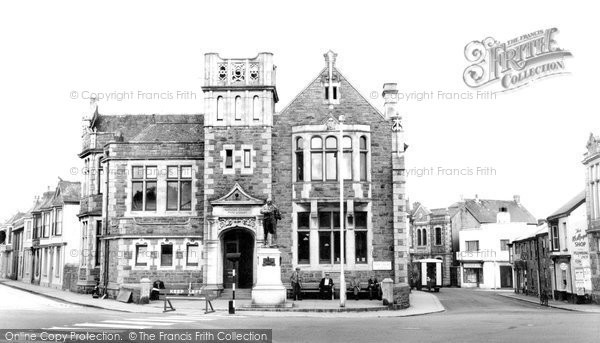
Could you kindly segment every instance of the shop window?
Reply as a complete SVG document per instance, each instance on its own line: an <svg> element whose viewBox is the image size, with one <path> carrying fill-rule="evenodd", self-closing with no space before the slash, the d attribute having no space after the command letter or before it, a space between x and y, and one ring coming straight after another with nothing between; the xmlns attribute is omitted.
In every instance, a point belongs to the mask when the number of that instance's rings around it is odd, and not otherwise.
<svg viewBox="0 0 600 343"><path fill-rule="evenodd" d="M508 248L509 240L507 239L503 239L499 241L501 242L500 243L501 251L506 251L510 250Z"/></svg>

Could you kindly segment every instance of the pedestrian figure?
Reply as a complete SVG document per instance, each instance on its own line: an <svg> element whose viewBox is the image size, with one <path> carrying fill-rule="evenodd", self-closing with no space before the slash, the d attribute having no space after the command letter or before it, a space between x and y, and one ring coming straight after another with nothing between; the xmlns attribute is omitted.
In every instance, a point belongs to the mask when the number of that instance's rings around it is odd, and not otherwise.
<svg viewBox="0 0 600 343"><path fill-rule="evenodd" d="M290 277L291 284L293 292L293 299L296 300L301 301L302 299L301 291L302 285L301 286L302 278L300 274L300 269L301 268L297 267Z"/></svg>
<svg viewBox="0 0 600 343"><path fill-rule="evenodd" d="M378 281L376 277L372 276L368 281L369 300L373 300L374 295L378 300L381 300L380 293L380 289Z"/></svg>
<svg viewBox="0 0 600 343"><path fill-rule="evenodd" d="M330 277L330 273L326 273L324 278L321 279L319 286L320 293L321 299L332 299L333 294L332 290L334 285L333 281Z"/></svg>
<svg viewBox="0 0 600 343"><path fill-rule="evenodd" d="M350 286L354 296L355 300L357 301L359 300L360 284L360 283L356 277L354 277L351 281Z"/></svg>

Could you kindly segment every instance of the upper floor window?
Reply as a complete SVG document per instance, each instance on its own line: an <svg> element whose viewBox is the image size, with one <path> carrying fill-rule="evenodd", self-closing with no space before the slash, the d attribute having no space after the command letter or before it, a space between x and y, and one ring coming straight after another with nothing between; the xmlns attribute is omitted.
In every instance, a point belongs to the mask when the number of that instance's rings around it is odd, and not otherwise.
<svg viewBox="0 0 600 343"><path fill-rule="evenodd" d="M259 96L254 96L253 99L253 104L252 108L253 114L253 118L254 120L258 120L261 118L262 112L262 103L260 100Z"/></svg>
<svg viewBox="0 0 600 343"><path fill-rule="evenodd" d="M217 120L223 120L225 111L225 104L224 100L222 96L218 96L220 97L217 97L217 108L216 110Z"/></svg>
<svg viewBox="0 0 600 343"><path fill-rule="evenodd" d="M479 242L478 240L475 240L471 241L466 241L466 250L469 252L475 252L479 251Z"/></svg>
<svg viewBox="0 0 600 343"><path fill-rule="evenodd" d="M507 239L503 239L501 240L500 241L500 245L501 251L506 251L510 250L508 248L509 240Z"/></svg>
<svg viewBox="0 0 600 343"><path fill-rule="evenodd" d="M49 233L50 220L50 216L49 212L44 212L43 215L43 237L45 238L49 237L50 231Z"/></svg>
<svg viewBox="0 0 600 343"><path fill-rule="evenodd" d="M225 168L228 169L232 169L233 167L233 149L226 149L225 152Z"/></svg>
<svg viewBox="0 0 600 343"><path fill-rule="evenodd" d="M175 211L178 210L191 210L191 201L192 197L191 193L192 183L192 166L167 166L167 210Z"/></svg>
<svg viewBox="0 0 600 343"><path fill-rule="evenodd" d="M326 180L337 180L337 154L338 156L337 147L338 149L337 142L337 138L331 136L326 138L325 143L325 166Z"/></svg>
<svg viewBox="0 0 600 343"><path fill-rule="evenodd" d="M157 166L134 166L132 169L132 211L156 211L156 200L157 184L156 180L157 176Z"/></svg>
<svg viewBox="0 0 600 343"><path fill-rule="evenodd" d="M361 136L359 140L360 158L360 180L362 181L366 181L367 179L367 155L368 151L367 144L367 139L365 136Z"/></svg>
<svg viewBox="0 0 600 343"><path fill-rule="evenodd" d="M338 100L338 87L337 85L333 85L332 84L331 89L327 83L324 88L325 92L325 99L328 100ZM330 88L331 90L331 95L330 92Z"/></svg>
<svg viewBox="0 0 600 343"><path fill-rule="evenodd" d="M63 218L62 209L58 208L57 208L55 213L54 222L55 222L54 227L54 235L60 236L61 234L62 236L62 230L63 222L62 224Z"/></svg>
<svg viewBox="0 0 600 343"><path fill-rule="evenodd" d="M421 231L422 231L421 229L417 229L417 245L419 246L423 245L422 242L422 235Z"/></svg>
<svg viewBox="0 0 600 343"><path fill-rule="evenodd" d="M235 120L241 120L242 118L242 100L241 96L236 96L235 99L235 106L234 110L235 114Z"/></svg>
<svg viewBox="0 0 600 343"><path fill-rule="evenodd" d="M440 227L436 227L435 230L435 245L439 246L442 245L442 228Z"/></svg>
<svg viewBox="0 0 600 343"><path fill-rule="evenodd" d="M560 249L559 240L559 233L558 226L554 225L551 228L551 234L552 250L556 250L555 251Z"/></svg>
<svg viewBox="0 0 600 343"><path fill-rule="evenodd" d="M323 146L322 137L312 137L311 140L311 180L323 180L323 151L322 153Z"/></svg>
<svg viewBox="0 0 600 343"><path fill-rule="evenodd" d="M296 149L295 153L296 157L296 181L304 181L304 155L303 151L304 147L304 142L302 137L298 137L296 140Z"/></svg>
<svg viewBox="0 0 600 343"><path fill-rule="evenodd" d="M343 158L343 163L341 172L345 180L352 180L352 139L348 136L344 136L342 140Z"/></svg>

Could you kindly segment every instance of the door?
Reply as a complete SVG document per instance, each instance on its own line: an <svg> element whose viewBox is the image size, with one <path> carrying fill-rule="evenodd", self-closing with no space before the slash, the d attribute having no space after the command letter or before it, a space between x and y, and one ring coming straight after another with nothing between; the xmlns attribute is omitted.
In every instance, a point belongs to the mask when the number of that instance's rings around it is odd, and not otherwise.
<svg viewBox="0 0 600 343"><path fill-rule="evenodd" d="M251 288L253 284L254 246L254 236L248 231L244 229L232 229L224 234L222 239L223 251L223 280L224 288L231 288L234 283L237 288ZM233 275L233 270L235 270L235 278Z"/></svg>
<svg viewBox="0 0 600 343"><path fill-rule="evenodd" d="M500 287L503 288L512 288L513 283L512 282L512 267L510 266L500 266Z"/></svg>

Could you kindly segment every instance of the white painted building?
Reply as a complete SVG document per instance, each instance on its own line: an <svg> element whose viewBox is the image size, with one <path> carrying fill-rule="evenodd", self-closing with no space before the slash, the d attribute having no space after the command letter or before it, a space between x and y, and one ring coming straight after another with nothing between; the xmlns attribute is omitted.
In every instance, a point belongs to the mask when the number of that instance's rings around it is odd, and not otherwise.
<svg viewBox="0 0 600 343"><path fill-rule="evenodd" d="M550 246L550 257L552 261L550 266L553 276L553 284L556 298L572 300L573 297L591 294L592 289L590 256L589 249L587 231L586 196L584 190L576 196L548 217Z"/></svg>
<svg viewBox="0 0 600 343"><path fill-rule="evenodd" d="M47 199L39 208L41 223L37 226L39 243L34 241L34 249L39 250L39 285L60 289L70 289L72 284L77 282L77 272L79 267L81 231L78 218L80 197L80 183L60 180L53 195Z"/></svg>
<svg viewBox="0 0 600 343"><path fill-rule="evenodd" d="M522 205L517 195L513 201L469 199L459 205L460 212L456 215L460 216L457 221L460 227L459 234L459 250L456 254L456 260L460 263L459 276L461 287L467 288L471 287L492 288L511 288L513 284L513 275L509 255L508 243L527 232L529 228L537 224L536 220Z"/></svg>

